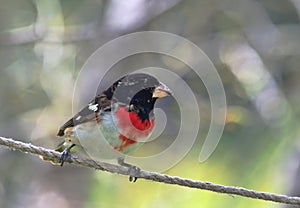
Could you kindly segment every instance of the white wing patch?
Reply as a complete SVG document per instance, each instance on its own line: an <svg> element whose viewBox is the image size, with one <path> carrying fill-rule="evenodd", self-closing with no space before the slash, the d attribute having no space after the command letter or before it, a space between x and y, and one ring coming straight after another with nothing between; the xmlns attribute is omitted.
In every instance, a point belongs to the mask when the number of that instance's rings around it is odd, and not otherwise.
<svg viewBox="0 0 300 208"><path fill-rule="evenodd" d="M88 109L94 111L95 113L98 109L98 105L100 104L94 104L90 103L88 106Z"/></svg>
<svg viewBox="0 0 300 208"><path fill-rule="evenodd" d="M77 121L81 119L81 116L80 115L76 117L78 118L74 119Z"/></svg>

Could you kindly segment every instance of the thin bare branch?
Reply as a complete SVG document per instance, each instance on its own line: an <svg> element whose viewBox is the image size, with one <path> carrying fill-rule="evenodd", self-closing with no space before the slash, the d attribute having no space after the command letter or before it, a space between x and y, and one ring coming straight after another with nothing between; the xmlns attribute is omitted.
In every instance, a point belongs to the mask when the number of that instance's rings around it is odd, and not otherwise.
<svg viewBox="0 0 300 208"><path fill-rule="evenodd" d="M204 182L187 179L174 176L141 170L139 177L148 180L170 184L175 184L181 186L212 191L214 192L226 194L235 195L252 198L281 203L296 205L300 205L300 197L295 197L271 193L255 191L240 187L229 186L225 186L208 182ZM13 149L18 150L22 152L29 153L37 155L42 156L55 163L58 163L60 153L52 150L19 141L14 140L9 138L0 137L0 145L6 146ZM77 156L72 155L70 163L95 169L123 175L130 175L127 167L101 162L97 162L93 160L84 158Z"/></svg>

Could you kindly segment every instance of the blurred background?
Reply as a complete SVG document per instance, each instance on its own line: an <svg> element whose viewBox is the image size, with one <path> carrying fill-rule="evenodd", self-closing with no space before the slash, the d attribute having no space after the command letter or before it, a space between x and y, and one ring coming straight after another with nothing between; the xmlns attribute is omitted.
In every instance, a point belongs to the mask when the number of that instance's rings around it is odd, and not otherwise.
<svg viewBox="0 0 300 208"><path fill-rule="evenodd" d="M183 63L169 57L152 54L143 54L130 57L116 64L101 85L103 89L119 76L120 72L146 67L148 62L155 60L157 66L171 69L186 81L193 90L200 106L201 122L198 138L190 152L175 166L164 173L192 179L248 188L263 191L300 196L300 133L299 129L300 97L300 27L299 23L300 7L300 0L277 1L271 0L203 0L199 1L187 0L129 0L125 1L109 0L68 0L63 1L51 0L38 1L10 0L1 0L0 19L0 135L51 148L55 147L60 141L55 135L60 125L72 115L72 96L76 78L81 68L89 56L98 48L113 39L132 32L150 30L170 32L186 38L194 43L206 53L216 67L224 85L227 101L227 115L224 133L217 148L211 157L203 163L198 162L199 153L210 124L210 101L206 90L200 79L194 76L193 71ZM293 207L274 203L180 187L139 180L135 184L129 183L127 177L68 165L62 168L42 161L37 157L0 147L0 207L7 208L29 207L34 208L44 207L59 208L82 207L145 207L266 207ZM134 154L138 155L148 155L160 151L172 143L180 125L179 106L170 98L158 104L167 112L168 124L162 137L144 146ZM95 72L103 69L95 67Z"/></svg>

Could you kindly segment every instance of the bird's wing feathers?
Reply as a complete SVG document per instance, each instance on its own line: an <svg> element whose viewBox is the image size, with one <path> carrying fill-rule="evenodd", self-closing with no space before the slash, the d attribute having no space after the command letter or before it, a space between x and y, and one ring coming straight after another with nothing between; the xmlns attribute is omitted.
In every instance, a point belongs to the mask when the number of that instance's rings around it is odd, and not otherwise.
<svg viewBox="0 0 300 208"><path fill-rule="evenodd" d="M85 107L78 113L73 117L67 121L64 125L61 126L57 135L60 136L64 136L65 133L67 129L71 127L71 128L79 124L80 124L94 120L98 121L101 120L101 112L108 111L110 111L111 101L111 100L107 98L106 94L103 93L99 95L94 99Z"/></svg>
<svg viewBox="0 0 300 208"><path fill-rule="evenodd" d="M145 89L150 86L158 85L158 81L154 78L150 76L145 74L138 73L133 75L125 76L116 81L115 83L102 93L97 96L89 104L89 105L84 108L72 118L69 120L59 129L58 136L64 136L67 131L77 125L90 121L94 120L98 121L101 120L101 112L111 111L111 106L113 102L118 102L119 105L127 103L128 99L136 94L136 89ZM120 89L115 98L114 95L116 88Z"/></svg>

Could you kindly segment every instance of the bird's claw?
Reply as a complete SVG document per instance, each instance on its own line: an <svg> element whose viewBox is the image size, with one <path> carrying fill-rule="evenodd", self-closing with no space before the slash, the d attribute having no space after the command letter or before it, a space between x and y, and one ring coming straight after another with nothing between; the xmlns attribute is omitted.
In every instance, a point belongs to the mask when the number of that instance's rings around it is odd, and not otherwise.
<svg viewBox="0 0 300 208"><path fill-rule="evenodd" d="M64 163L67 159L70 160L71 156L70 152L68 148L66 148L62 153L59 160L60 166L63 166Z"/></svg>
<svg viewBox="0 0 300 208"><path fill-rule="evenodd" d="M132 182L136 182L140 174L141 170L139 167L129 164L124 162L124 158L118 158L118 164L120 165L128 168L129 181Z"/></svg>
<svg viewBox="0 0 300 208"><path fill-rule="evenodd" d="M72 146L66 148L62 153L59 160L60 166L64 166L63 165L65 161L70 161L71 159L71 151L70 153L71 148L75 146L75 144L70 145Z"/></svg>
<svg viewBox="0 0 300 208"><path fill-rule="evenodd" d="M140 174L141 169L136 166L131 165L129 168L128 173L129 171L129 181L132 182L136 182Z"/></svg>

